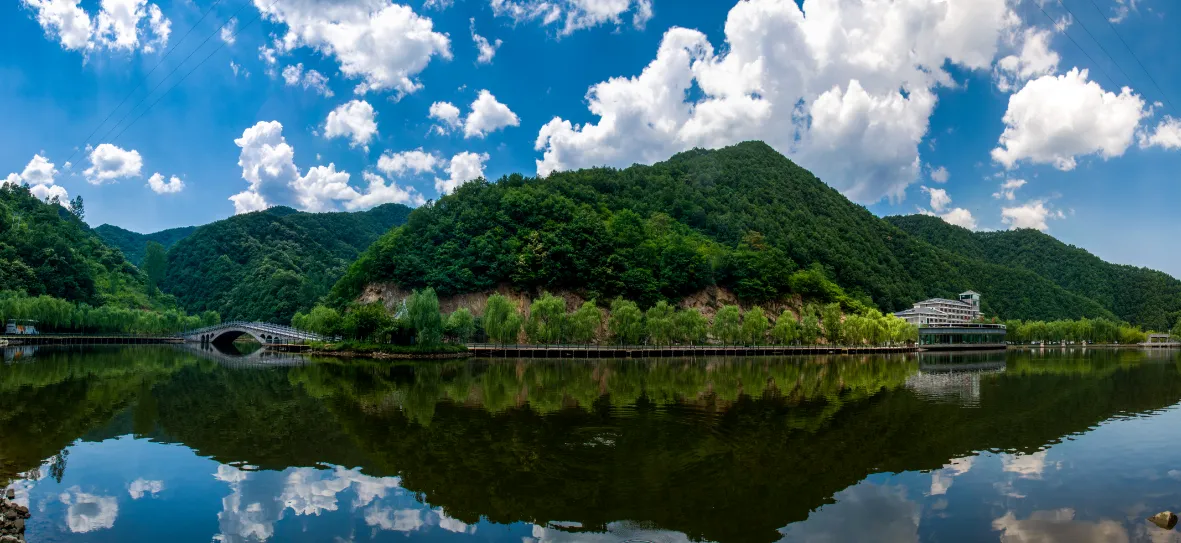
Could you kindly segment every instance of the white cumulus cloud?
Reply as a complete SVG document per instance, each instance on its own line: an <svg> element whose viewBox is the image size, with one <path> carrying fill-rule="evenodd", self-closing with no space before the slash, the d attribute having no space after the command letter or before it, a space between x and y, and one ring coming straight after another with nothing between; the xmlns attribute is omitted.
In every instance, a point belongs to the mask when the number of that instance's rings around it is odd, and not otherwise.
<svg viewBox="0 0 1181 543"><path fill-rule="evenodd" d="M994 198L1011 201L1015 200L1015 194L1017 190L1024 186L1027 182L1023 179L1006 179L1000 186L997 193L992 194Z"/></svg>
<svg viewBox="0 0 1181 543"><path fill-rule="evenodd" d="M432 19L418 15L411 7L382 0L360 0L353 2L336 2L324 0L254 0L254 4L269 21L287 25L287 32L277 41L282 53L301 47L309 47L326 56L334 57L340 63L340 70L346 77L360 80L354 91L359 94L391 90L401 95L417 91L422 85L415 79L435 56L451 59L450 41L447 35L434 31Z"/></svg>
<svg viewBox="0 0 1181 543"><path fill-rule="evenodd" d="M1033 200L1021 206L1002 208L1002 221L1012 229L1030 228L1044 231L1048 229L1047 220L1065 218L1062 211L1049 209L1043 200Z"/></svg>
<svg viewBox="0 0 1181 543"><path fill-rule="evenodd" d="M148 185L151 190L158 194L166 194L177 193L183 190L185 185L181 179L176 176L172 176L166 182L163 174L155 173L148 179Z"/></svg>
<svg viewBox="0 0 1181 543"><path fill-rule="evenodd" d="M0 179L0 187L9 184L13 185L28 184L30 192L35 196L44 200L49 200L56 197L61 205L68 207L68 194L65 188L55 184L55 176L59 173L54 164L45 157L36 153L30 161L20 173L10 173L6 178Z"/></svg>
<svg viewBox="0 0 1181 543"><path fill-rule="evenodd" d="M977 222L969 210L962 208L950 208L952 200L946 189L930 188L922 185L921 190L930 196L930 210L920 209L920 213L938 217L951 224L974 230L977 228Z"/></svg>
<svg viewBox="0 0 1181 543"><path fill-rule="evenodd" d="M222 41L228 45L233 45L236 41L236 27L238 22L236 18L231 18L228 22L221 27L219 36Z"/></svg>
<svg viewBox="0 0 1181 543"><path fill-rule="evenodd" d="M1050 40L1053 35L1050 30L1034 28L1029 28L1020 33L1015 33L1013 39L1020 42L1020 50L1016 53L1001 58L993 69L998 91L1010 92L1023 86L1030 80L1056 72L1060 59L1059 55L1050 48Z"/></svg>
<svg viewBox="0 0 1181 543"><path fill-rule="evenodd" d="M471 105L471 110L464 123L464 134L465 138L477 137L482 138L489 133L510 126L519 126L520 122L518 116L513 112L505 104L501 103L487 90L481 90L477 98Z"/></svg>
<svg viewBox="0 0 1181 543"><path fill-rule="evenodd" d="M122 178L140 177L143 164L142 156L135 150L126 150L109 143L103 143L92 149L88 157L91 164L83 173L88 182L98 185L108 182L112 182Z"/></svg>
<svg viewBox="0 0 1181 543"><path fill-rule="evenodd" d="M471 36L478 51L477 63L482 64L490 63L494 57L498 49L502 44L502 40L497 39L492 43L486 38L476 33L475 24L475 20L473 17L470 21Z"/></svg>
<svg viewBox="0 0 1181 543"><path fill-rule="evenodd" d="M490 5L495 15L510 17L516 22L536 21L545 26L556 24L560 26L559 35L567 35L581 29L590 28L609 23L618 27L630 22L636 29L642 29L653 14L652 0L491 0Z"/></svg>
<svg viewBox="0 0 1181 543"><path fill-rule="evenodd" d="M80 0L19 0L33 12L38 23L48 37L57 39L64 49L88 52L104 49L132 52L139 49L146 53L151 53L166 47L171 31L171 22L156 4L150 4L145 0L100 0L98 12L92 17L80 5Z"/></svg>
<svg viewBox="0 0 1181 543"><path fill-rule="evenodd" d="M940 167L933 169L930 173L931 180L937 183L946 183L950 178L950 174L946 167L940 166Z"/></svg>
<svg viewBox="0 0 1181 543"><path fill-rule="evenodd" d="M306 90L311 90L325 97L333 97L334 93L328 87L328 78L319 72L313 69L309 69L305 72L302 62L294 65L289 65L284 68L281 73L283 80L287 86L301 86Z"/></svg>
<svg viewBox="0 0 1181 543"><path fill-rule="evenodd" d="M450 194L459 186L469 181L484 177L484 163L491 157L486 153L462 152L453 156L447 167L448 179L435 178L435 188L441 195Z"/></svg>
<svg viewBox="0 0 1181 543"><path fill-rule="evenodd" d="M348 172L337 170L334 164L313 166L302 174L294 161L294 150L282 135L282 124L277 121L262 121L245 130L235 142L241 149L239 163L243 171L242 176L249 184L248 189L229 198L234 204L236 214L261 210L273 205L286 205L309 211L330 211L342 208L351 210L367 208L384 203L393 202L419 205L424 202L422 196L409 187L401 187L392 181L387 184L378 176L369 172L363 172L362 176L367 185L363 193L350 184L351 176ZM403 157L409 161L404 168L413 169L421 165L412 158ZM394 169L390 162L393 155L387 161L387 168Z"/></svg>
<svg viewBox="0 0 1181 543"><path fill-rule="evenodd" d="M1002 37L1012 29L1013 17L1005 0L966 2L919 0L900 2L805 0L802 11L793 0L750 0L737 3L726 18L724 46L716 49L700 31L674 27L666 32L654 59L637 75L612 78L592 86L585 97L595 121L582 124L556 117L540 129L535 147L544 154L537 164L540 176L559 170L605 165L622 167L635 163L651 163L692 147L715 148L751 139L761 139L816 173L820 178L857 201L873 202L887 196L900 198L922 171L918 151L936 102L934 87L956 83L944 68L948 64L971 70L990 69Z"/></svg>
<svg viewBox="0 0 1181 543"><path fill-rule="evenodd" d="M460 110L450 102L434 102L429 109L429 117L440 122L434 126L434 130L440 134L445 134L460 127L462 123L460 119Z"/></svg>
<svg viewBox="0 0 1181 543"><path fill-rule="evenodd" d="M1159 147L1170 150L1181 148L1181 120L1170 116L1165 116L1151 133L1143 132L1139 135L1139 146L1142 148L1155 147Z"/></svg>
<svg viewBox="0 0 1181 543"><path fill-rule="evenodd" d="M368 144L377 133L377 127L374 108L368 102L361 100L353 100L339 106L327 115L324 133L325 138L342 137L350 138L350 146L359 146L367 149Z"/></svg>
<svg viewBox="0 0 1181 543"><path fill-rule="evenodd" d="M1076 69L1059 76L1044 76L1029 82L1018 92L1011 96L1003 120L1006 126L991 157L1009 169L1023 160L1038 164L1051 164L1059 170L1068 171L1077 167L1077 157L1096 154L1105 159L1121 156L1131 144L1142 119L1148 115L1144 100L1126 86L1119 94L1105 91L1096 83L1087 79L1087 70Z"/></svg>
<svg viewBox="0 0 1181 543"><path fill-rule="evenodd" d="M437 155L425 152L420 148L415 150L396 153L387 151L379 159L377 166L378 170L390 176L400 175L408 171L420 174L433 171L444 162Z"/></svg>

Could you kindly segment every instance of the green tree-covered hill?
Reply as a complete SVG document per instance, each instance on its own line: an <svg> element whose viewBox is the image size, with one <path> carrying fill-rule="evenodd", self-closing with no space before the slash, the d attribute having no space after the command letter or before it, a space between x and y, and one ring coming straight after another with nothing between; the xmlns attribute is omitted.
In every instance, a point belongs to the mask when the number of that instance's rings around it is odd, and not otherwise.
<svg viewBox="0 0 1181 543"><path fill-rule="evenodd" d="M127 260L140 267L143 263L146 244L151 241L159 243L166 249L188 236L198 228L194 226L169 229L149 234L141 234L108 224L104 224L95 228L94 232L100 236L109 246L119 249L124 255Z"/></svg>
<svg viewBox="0 0 1181 543"><path fill-rule="evenodd" d="M411 208L397 204L386 204L364 212L346 213L305 213L282 207L232 217L200 227L168 249L168 265L160 288L176 297L189 312L218 311L225 320L240 319L288 323L296 311L310 307L329 290L359 253L390 228L405 222Z"/></svg>
<svg viewBox="0 0 1181 543"><path fill-rule="evenodd" d="M81 220L61 205L40 201L23 186L7 185L0 187L0 291L14 291L30 296L47 295L73 302L97 306L113 304L123 307L147 308L154 304L147 292L145 276L116 250L108 246Z"/></svg>
<svg viewBox="0 0 1181 543"><path fill-rule="evenodd" d="M966 257L1031 271L1074 293L1094 300L1123 320L1155 330L1168 330L1181 316L1181 281L1165 273L1145 268L1108 263L1083 249L1066 244L1044 233L1030 229L988 232L972 232L930 216L912 215L887 217L887 221L914 236L936 246Z"/></svg>
<svg viewBox="0 0 1181 543"><path fill-rule="evenodd" d="M368 283L389 281L407 288L433 287L442 295L484 291L506 283L525 291L572 289L602 301L619 295L648 305L659 298L677 299L712 283L731 288L741 297L752 299L818 294L819 283L807 274L790 275L799 268L833 280L851 295L887 310L900 310L931 296L950 297L969 288L984 293L985 312L1008 318L1047 319L1115 316L1097 301L1072 292L1030 270L990 262L933 245L871 214L762 142L749 142L714 151L698 150L681 153L662 163L623 169L600 168L556 173L544 179L510 175L495 183L477 181L460 186L455 193L414 211L405 226L392 230L370 247L332 290L336 301L353 300Z"/></svg>

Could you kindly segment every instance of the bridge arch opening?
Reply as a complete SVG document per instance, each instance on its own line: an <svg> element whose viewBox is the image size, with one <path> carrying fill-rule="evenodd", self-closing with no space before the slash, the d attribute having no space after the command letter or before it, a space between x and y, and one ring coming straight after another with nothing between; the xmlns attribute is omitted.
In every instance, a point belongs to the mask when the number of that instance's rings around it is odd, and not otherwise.
<svg viewBox="0 0 1181 543"><path fill-rule="evenodd" d="M259 343L264 344L268 343L265 335L256 334L246 330L236 329L229 329L220 333L210 334L210 343L226 346L231 344L236 340L245 335L250 337Z"/></svg>

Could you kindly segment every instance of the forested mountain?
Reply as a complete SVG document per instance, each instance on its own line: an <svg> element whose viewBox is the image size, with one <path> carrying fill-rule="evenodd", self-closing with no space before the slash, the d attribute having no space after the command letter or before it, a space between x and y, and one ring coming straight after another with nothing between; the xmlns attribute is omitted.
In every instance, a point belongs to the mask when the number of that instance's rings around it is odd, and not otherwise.
<svg viewBox="0 0 1181 543"><path fill-rule="evenodd" d="M109 246L119 249L124 255L127 260L138 266L142 266L146 244L151 241L159 243L166 249L170 247L196 230L196 226L183 227L170 229L148 234L141 234L108 224L104 224L95 228L94 232L100 236Z"/></svg>
<svg viewBox="0 0 1181 543"><path fill-rule="evenodd" d="M1123 320L1155 330L1168 330L1181 316L1181 281L1165 273L1145 268L1108 263L1080 248L1065 244L1046 234L1030 229L988 232L972 232L930 216L912 215L885 218L891 223L912 235L937 246L967 257L1029 270L1074 293L1094 300Z"/></svg>
<svg viewBox="0 0 1181 543"><path fill-rule="evenodd" d="M619 295L648 305L659 299L677 299L712 283L728 287L745 299L775 298L790 294L815 295L822 274L856 298L896 311L930 296L950 297L969 288L984 293L984 311L1007 318L1038 319L1113 317L1112 312L1095 301L1069 291L1032 271L988 262L932 245L867 212L762 142L749 142L716 151L696 150L678 154L666 162L623 169L600 168L556 173L542 180L513 174L495 183L480 181L463 184L455 193L414 211L405 226L391 231L369 248L333 289L334 301L352 300L368 283L389 281L408 288L433 287L442 295L485 291L505 282L525 291L571 289L602 301ZM796 268L810 271L790 278Z"/></svg>
<svg viewBox="0 0 1181 543"><path fill-rule="evenodd" d="M32 195L26 187L9 184L0 187L0 291L13 291L29 296L47 295L73 302L79 302L94 306L114 304L124 307L149 307L153 303L147 292L145 275L127 261L120 252L109 247L81 220L61 205L45 202Z"/></svg>
<svg viewBox="0 0 1181 543"><path fill-rule="evenodd" d="M359 253L392 227L404 223L411 208L397 204L386 204L364 212L348 213L305 213L282 207L232 217L197 228L192 234L177 242L168 252L168 262L161 289L174 295L189 312L218 311L225 320L240 319L288 323L296 311L308 308L328 291Z"/></svg>

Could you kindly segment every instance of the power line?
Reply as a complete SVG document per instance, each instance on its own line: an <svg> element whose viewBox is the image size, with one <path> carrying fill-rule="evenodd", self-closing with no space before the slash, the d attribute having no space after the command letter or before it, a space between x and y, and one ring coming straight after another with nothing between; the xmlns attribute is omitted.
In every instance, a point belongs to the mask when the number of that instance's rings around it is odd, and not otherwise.
<svg viewBox="0 0 1181 543"><path fill-rule="evenodd" d="M123 128L111 141L115 141L141 118L145 115L170 92L181 84L190 75L202 66L202 65L223 48L226 42L224 41L213 50L175 83L163 93L134 119ZM232 38L236 37L240 32L262 17L264 10L260 10L258 15L234 32ZM267 11L280 0L275 0L267 7Z"/></svg>
<svg viewBox="0 0 1181 543"><path fill-rule="evenodd" d="M1081 45L1063 28L1062 32L1090 61L1107 79L1114 86L1115 82L1102 66L1093 59ZM1051 16L1045 10L1038 2L1034 2L1045 16L1053 23L1056 28L1058 22Z"/></svg>
<svg viewBox="0 0 1181 543"><path fill-rule="evenodd" d="M1116 67L1130 84L1132 80L1122 68L1116 60L1095 37L1089 30L1081 19L1074 15L1070 8L1065 5L1062 0L1058 0L1058 2L1067 12L1073 19L1077 20L1079 24L1088 35L1099 47L1104 54L1108 56Z"/></svg>
<svg viewBox="0 0 1181 543"><path fill-rule="evenodd" d="M193 30L208 16L221 0L215 0L196 22L182 35L180 39L174 42L173 47L166 51L148 73L144 75L119 103L94 129L85 139L82 147L76 147L70 156L65 160L68 162L73 158L79 148L84 148L99 129L122 107L135 91L143 85L155 70L161 66L168 56L175 52Z"/></svg>
<svg viewBox="0 0 1181 543"><path fill-rule="evenodd" d="M218 34L231 20L235 20L238 14L252 3L246 2L235 12L233 16L224 23L216 30L208 36L196 47L145 95L112 126L100 139L106 139L141 105L162 85L182 66L214 36ZM215 52L225 45L224 40L222 45L215 49ZM241 28L232 35L236 37Z"/></svg>
<svg viewBox="0 0 1181 543"><path fill-rule="evenodd" d="M1170 108L1177 111L1169 99L1168 95L1166 94L1122 36L1113 23L1104 15L1102 11L1097 5L1094 0L1091 0L1091 4L1112 30L1128 52L1130 53L1145 74L1150 80L1164 98L1165 102L1169 104Z"/></svg>

